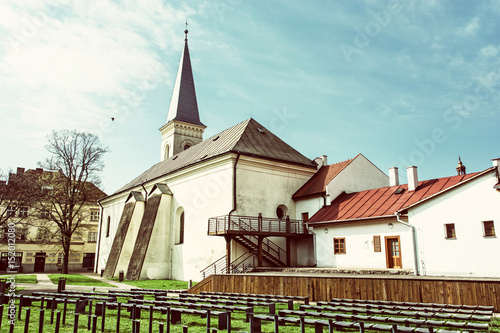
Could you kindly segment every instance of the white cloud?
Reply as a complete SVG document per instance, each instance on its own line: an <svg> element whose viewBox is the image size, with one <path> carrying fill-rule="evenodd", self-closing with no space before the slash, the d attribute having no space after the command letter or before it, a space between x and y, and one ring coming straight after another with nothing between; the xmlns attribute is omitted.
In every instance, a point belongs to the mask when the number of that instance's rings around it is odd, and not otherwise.
<svg viewBox="0 0 500 333"><path fill-rule="evenodd" d="M479 30L480 29L479 18L477 17L475 17L462 29L461 34L462 34L466 36L475 36Z"/></svg>
<svg viewBox="0 0 500 333"><path fill-rule="evenodd" d="M166 73L162 58L166 54L179 51L182 36L177 27L182 27L187 13L192 12L189 8L176 9L158 0L149 0L138 2L129 0L117 3L113 1L101 0L76 2L66 5L66 1L56 0L44 2L23 1L0 4L0 32L5 37L0 40L0 98L3 110L9 110L11 116L0 123L0 129L8 138L17 136L11 128L30 130L31 141L40 139L53 129L66 128L77 128L97 131L103 119L107 119L117 106L131 95L141 95L161 84L171 75ZM135 102L125 101L137 108L141 103L136 98ZM171 48L174 42L179 48Z"/></svg>
<svg viewBox="0 0 500 333"><path fill-rule="evenodd" d="M480 51L481 55L485 56L486 57L497 57L498 55L498 48L492 45L487 45L489 46L483 47Z"/></svg>

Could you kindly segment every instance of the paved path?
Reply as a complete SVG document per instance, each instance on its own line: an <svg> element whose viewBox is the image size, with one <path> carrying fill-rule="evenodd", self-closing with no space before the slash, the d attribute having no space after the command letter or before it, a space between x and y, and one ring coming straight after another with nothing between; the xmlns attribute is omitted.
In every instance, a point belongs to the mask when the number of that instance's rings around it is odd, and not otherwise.
<svg viewBox="0 0 500 333"><path fill-rule="evenodd" d="M129 290L136 287L123 283L105 278L101 277L99 274L89 273L76 273L108 283L115 287L98 287L86 286L66 285L66 290L85 291L107 291L111 289ZM26 288L19 293L23 294L31 294L31 292L36 291L57 292L57 284L52 283L47 274L40 273L28 274L31 275L36 275L37 279L37 284L27 283L22 283L16 284L16 287Z"/></svg>

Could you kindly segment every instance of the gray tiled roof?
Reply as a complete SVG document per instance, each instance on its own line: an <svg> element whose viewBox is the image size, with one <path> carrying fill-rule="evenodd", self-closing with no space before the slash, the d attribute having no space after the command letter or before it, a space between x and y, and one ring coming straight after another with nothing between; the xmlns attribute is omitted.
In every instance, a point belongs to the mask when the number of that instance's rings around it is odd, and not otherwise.
<svg viewBox="0 0 500 333"><path fill-rule="evenodd" d="M177 75L170 103L167 119L167 123L173 120L176 120L198 125L204 126L200 121L196 95L193 76L187 40L186 40Z"/></svg>
<svg viewBox="0 0 500 333"><path fill-rule="evenodd" d="M258 157L266 159L299 165L316 169L315 163L301 154L278 137L269 131L256 121L251 118L219 133L206 140L155 165L114 193L119 193L184 168L227 153L239 153L244 155Z"/></svg>

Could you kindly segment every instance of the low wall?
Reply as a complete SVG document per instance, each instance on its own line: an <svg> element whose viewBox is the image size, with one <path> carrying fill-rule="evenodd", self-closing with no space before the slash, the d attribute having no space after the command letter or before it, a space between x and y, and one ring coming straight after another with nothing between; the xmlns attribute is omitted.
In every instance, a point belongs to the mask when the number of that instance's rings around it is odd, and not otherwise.
<svg viewBox="0 0 500 333"><path fill-rule="evenodd" d="M399 301L448 304L486 305L495 307L495 312L500 312L500 279L484 279L404 276L335 276L331 277L317 276L244 275L213 275L202 281L190 289L188 293L198 293L202 291L267 294L302 296L309 296L311 301L327 301L333 298L345 298L354 299Z"/></svg>

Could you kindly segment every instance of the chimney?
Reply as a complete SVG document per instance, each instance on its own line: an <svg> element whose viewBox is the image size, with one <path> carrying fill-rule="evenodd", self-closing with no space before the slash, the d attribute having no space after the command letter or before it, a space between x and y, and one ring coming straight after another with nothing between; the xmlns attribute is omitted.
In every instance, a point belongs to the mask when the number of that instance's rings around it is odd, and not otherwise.
<svg viewBox="0 0 500 333"><path fill-rule="evenodd" d="M25 172L25 168L19 167L17 167L17 175L20 175L24 173Z"/></svg>
<svg viewBox="0 0 500 333"><path fill-rule="evenodd" d="M417 188L418 184L417 167L415 166L410 166L408 167L407 168L408 191L413 191Z"/></svg>
<svg viewBox="0 0 500 333"><path fill-rule="evenodd" d="M328 165L327 162L327 155L322 155L314 159L314 161L317 163L317 169L322 168L320 167Z"/></svg>
<svg viewBox="0 0 500 333"><path fill-rule="evenodd" d="M393 166L389 168L389 186L397 186L399 185L399 181L398 168Z"/></svg>
<svg viewBox="0 0 500 333"><path fill-rule="evenodd" d="M494 165L492 166L497 168L497 176L500 177L500 158L497 158L492 160L493 164Z"/></svg>

